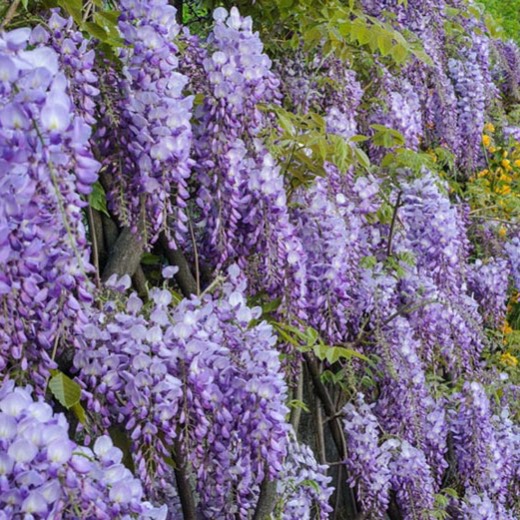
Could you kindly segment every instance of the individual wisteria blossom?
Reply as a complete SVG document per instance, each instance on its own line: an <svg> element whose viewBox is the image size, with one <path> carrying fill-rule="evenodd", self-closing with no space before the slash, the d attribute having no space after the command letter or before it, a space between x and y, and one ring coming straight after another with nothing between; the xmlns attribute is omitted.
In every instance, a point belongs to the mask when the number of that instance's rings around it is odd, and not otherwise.
<svg viewBox="0 0 520 520"><path fill-rule="evenodd" d="M254 323L260 317L261 309L247 307L245 295L246 281L237 266L229 268L228 279L217 296L185 299L174 307L170 291L157 288L151 291L149 304L145 307L135 293L120 301L108 301L100 314L91 316L91 322L83 329L84 347L76 352L75 363L91 409L102 416L104 428L117 416L131 439L136 468L153 495L161 492L172 470L163 457L172 455L174 441L182 446L182 456L186 457L196 477L201 511L205 518L245 518L256 502L259 486L265 477L274 478L280 473L287 448L288 425L285 420L287 387L283 378L273 330L266 322ZM111 285L124 289L129 286L129 279L123 279Z"/></svg>
<svg viewBox="0 0 520 520"><path fill-rule="evenodd" d="M80 194L88 194L99 170L99 163L94 160L89 143L91 128L75 111L69 82L61 71L58 56L52 48L42 45L32 48L28 43L32 34L30 29L19 29L0 35L0 303L0 366L3 372L18 367L29 371L38 391L42 391L53 357L62 353L63 338L85 319L84 308L91 302L90 284L86 277L91 268L82 217L85 202Z"/></svg>
<svg viewBox="0 0 520 520"><path fill-rule="evenodd" d="M493 326L499 326L503 320L505 315L507 295L509 280L509 273L508 262L504 259L498 259L490 258L487 263L483 263L480 259L468 267L468 287L470 291L479 304L481 313L486 321Z"/></svg>
<svg viewBox="0 0 520 520"><path fill-rule="evenodd" d="M330 485L333 477L327 476L327 466L318 464L312 451L308 446L297 441L293 431L289 435L288 452L277 485L278 498L274 513L276 517L285 520L301 519L306 520L317 519L324 520L329 518L329 514L332 510L329 500L334 490Z"/></svg>
<svg viewBox="0 0 520 520"><path fill-rule="evenodd" d="M174 248L187 232L186 200L189 196L187 184L190 175L191 123L193 97L182 94L189 79L179 72L178 51L174 41L181 29L175 19L176 9L164 0L156 0L152 2L123 0L120 5L122 12L117 25L126 46L120 49L119 57L123 65L123 77L107 79L110 93L104 115L104 126L98 133L97 139L103 144L101 148L113 186L109 198L112 207L122 221L131 226L136 233L144 234L148 243L154 242L161 230L165 230ZM168 231L173 225L173 234Z"/></svg>
<svg viewBox="0 0 520 520"><path fill-rule="evenodd" d="M63 414L55 414L50 406L41 399L33 399L31 387L16 387L12 381L5 380L0 388L0 519L21 517L26 518L101 519L127 519L131 518L165 520L167 515L166 507L155 507L145 500L142 485L121 462L123 454L106 435L97 438L91 449L78 445L69 438L67 419Z"/></svg>
<svg viewBox="0 0 520 520"><path fill-rule="evenodd" d="M252 21L250 17L242 18L235 7L228 13L223 7L214 11L215 26L208 40L209 50L203 65L208 77L208 94L197 112L195 152L197 178L200 184L197 194L197 204L202 218L200 225L203 229L201 253L210 265L218 269L236 261L250 276L250 288L256 292L264 290L272 299L281 298L283 308L291 307L289 312L304 319L305 275L303 250L289 218L284 180L279 167L257 135L266 123L257 104L276 100L278 82L270 69L271 61L263 51L263 46L257 34L252 32Z"/></svg>
<svg viewBox="0 0 520 520"><path fill-rule="evenodd" d="M452 411L450 419L450 428L453 434L458 473L465 486L486 493L491 497L503 500L507 495L512 461L507 459L506 453L500 443L498 433L493 418L493 412L490 401L481 383L468 381L464 385L461 393L454 397L458 405L458 410Z"/></svg>
<svg viewBox="0 0 520 520"><path fill-rule="evenodd" d="M389 465L391 458L389 447L393 445L393 441L381 442L381 427L372 410L373 406L366 403L364 395L359 393L355 401L347 404L343 409L343 421L346 437L348 455L345 463L347 470L349 485L355 488L363 513L368 514L375 519L384 518L384 513L388 508L390 497L390 486L391 473Z"/></svg>

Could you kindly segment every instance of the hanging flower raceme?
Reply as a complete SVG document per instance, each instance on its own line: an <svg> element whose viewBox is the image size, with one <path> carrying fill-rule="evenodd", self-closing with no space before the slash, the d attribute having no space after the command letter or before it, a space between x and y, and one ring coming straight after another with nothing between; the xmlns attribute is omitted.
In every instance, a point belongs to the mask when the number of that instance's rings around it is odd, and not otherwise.
<svg viewBox="0 0 520 520"><path fill-rule="evenodd" d="M509 265L515 286L517 290L520 290L520 239L516 237L506 244L505 244L504 248L507 254L509 262Z"/></svg>
<svg viewBox="0 0 520 520"><path fill-rule="evenodd" d="M395 451L393 460L390 466L392 474L392 486L396 493L396 501L405 520L430 520L435 506L435 495L436 487L432 476L431 469L428 465L424 453L420 450L415 448L404 440Z"/></svg>
<svg viewBox="0 0 520 520"><path fill-rule="evenodd" d="M102 143L101 152L104 156L113 187L109 197L111 206L123 223L131 226L134 231L145 235L148 243L154 242L161 230L165 230L174 248L187 231L186 201L188 197L187 183L190 172L191 126L190 122L193 97L182 94L188 79L178 71L178 50L174 42L180 30L175 17L177 11L164 0L156 0L152 2L124 0L121 4L122 13L117 24L126 47L121 48L119 57L123 65L123 77L105 76L107 95L104 111L104 126L99 132L97 138Z"/></svg>
<svg viewBox="0 0 520 520"><path fill-rule="evenodd" d="M373 406L366 403L364 395L360 393L354 402L347 404L343 410L343 420L346 436L348 456L345 463L349 477L348 484L355 488L358 499L362 507L362 512L370 515L375 519L384 518L384 513L388 508L390 499L391 475L389 465L391 457L390 448L394 441L380 442L380 425L372 410Z"/></svg>
<svg viewBox="0 0 520 520"><path fill-rule="evenodd" d="M378 184L374 179L360 178L355 182L351 173L342 175L332 164L325 164L327 177L316 179L314 186L299 189L294 197L294 208L291 213L307 259L307 314L313 327L317 329L330 344L345 342L350 331L358 329L361 315L363 311L360 302L360 294L358 281L361 275L360 260L371 253L367 238L366 214L374 211L378 204Z"/></svg>
<svg viewBox="0 0 520 520"><path fill-rule="evenodd" d="M21 516L25 518L102 519L131 518L165 520L167 513L166 507L156 508L145 501L141 484L121 462L123 453L115 447L108 436L99 437L95 442L92 449L78 445L69 438L67 419L61 414L54 414L52 408L41 399L33 400L30 387L15 387L12 381L6 380L0 388L0 518L5 519Z"/></svg>
<svg viewBox="0 0 520 520"><path fill-rule="evenodd" d="M422 451L432 472L439 484L448 465L446 461L448 427L442 404L435 402L427 386L425 366L419 357L420 345L413 335L413 330L409 322L397 317L379 337L377 349L383 360L382 368L384 375L380 383L381 392L374 411L384 430L405 440Z"/></svg>
<svg viewBox="0 0 520 520"><path fill-rule="evenodd" d="M490 402L481 384L476 382L466 382L461 393L455 397L458 404L458 410L453 412L451 416L451 428L454 438L454 446L457 463L458 474L467 488L487 493L495 499L504 500L508 493L508 487L512 472L511 461L505 456L507 452L501 445Z"/></svg>
<svg viewBox="0 0 520 520"><path fill-rule="evenodd" d="M461 141L465 146L460 158L460 165L468 171L470 171L477 166L481 153L481 138L485 120L486 96L486 84L482 69L479 64L478 55L475 50L469 49L459 58L453 58L449 60L448 65L449 74L454 85L457 96L458 121Z"/></svg>
<svg viewBox="0 0 520 520"><path fill-rule="evenodd" d="M505 508L502 504L492 501L488 495L484 493L483 495L473 494L465 498L465 499L461 507L461 520L515 520L516 516Z"/></svg>
<svg viewBox="0 0 520 520"><path fill-rule="evenodd" d="M29 369L38 391L42 390L54 357L63 351L63 335L74 330L85 318L83 307L91 301L87 272L91 269L82 218L82 208L86 205L78 193L89 193L100 166L92 157L89 144L90 128L75 112L67 79L60 71L58 56L54 50L44 45L28 50L31 29L19 29L0 36L0 308L0 367L7 371L13 368Z"/></svg>
<svg viewBox="0 0 520 520"><path fill-rule="evenodd" d="M398 131L403 135L407 148L417 150L424 135L424 124L422 118L421 102L418 94L414 87L408 80L394 77L391 73L385 70L379 88L379 93L383 101L383 105L376 105L374 111L369 118L369 123L383 125ZM373 152L374 158L379 158L383 152L380 148Z"/></svg>
<svg viewBox="0 0 520 520"><path fill-rule="evenodd" d="M265 118L256 104L277 100L277 81L270 70L271 62L263 52L263 46L257 34L252 32L251 18L242 18L235 7L228 13L224 8L219 8L214 11L215 27L208 41L210 50L203 64L208 77L208 94L198 112L195 153L197 177L200 184L196 199L203 219L200 224L203 229L201 252L208 263L217 269L237 261L250 277L250 291L263 291L273 298L281 298L284 307L303 318L302 304L305 294L305 275L303 251L289 218L283 178L280 169L257 135L265 126Z"/></svg>
<svg viewBox="0 0 520 520"><path fill-rule="evenodd" d="M95 55L92 41L85 38L77 28L72 18L64 19L58 9L51 9L52 13L47 23L48 30L42 25L36 27L31 34L30 43L34 45L48 45L54 49L58 56L61 69L69 79L70 87L70 96L76 107L76 113L81 116L86 123L93 126L96 122L96 102L100 92L97 87L99 78L94 69Z"/></svg>
<svg viewBox="0 0 520 520"><path fill-rule="evenodd" d="M488 324L497 327L502 323L505 316L507 295L509 279L509 270L507 261L504 259L498 259L490 258L487 263L483 263L480 259L468 267L468 282L469 290L473 295L479 304L481 313Z"/></svg>
<svg viewBox="0 0 520 520"><path fill-rule="evenodd" d="M282 520L292 520L296 519L307 520L315 519L324 520L328 519L332 509L329 504L329 500L334 490L330 485L332 478L327 475L327 466L318 464L312 451L307 445L299 443L296 439L293 432L291 432L287 456L284 462L278 483L278 502L274 514Z"/></svg>
<svg viewBox="0 0 520 520"><path fill-rule="evenodd" d="M229 281L223 287L219 297L205 296L201 299L184 299L174 308L171 293L164 289L153 289L148 307L133 293L125 302L108 301L102 312L84 329L85 347L76 354L75 365L89 401L89 407L103 416L103 427L108 427L117 416L133 442L133 453L140 474L152 492L160 492L172 470L165 459L171 456L173 443L178 441L196 477L201 513L207 518L225 518L246 517L246 512L253 508L268 466L271 479L280 473L285 455L288 427L285 421L287 388L283 379L273 331L264 321L253 325L260 315L260 308L248 308L244 295L245 283L235 265L229 272ZM116 284L128 289L129 279Z"/></svg>

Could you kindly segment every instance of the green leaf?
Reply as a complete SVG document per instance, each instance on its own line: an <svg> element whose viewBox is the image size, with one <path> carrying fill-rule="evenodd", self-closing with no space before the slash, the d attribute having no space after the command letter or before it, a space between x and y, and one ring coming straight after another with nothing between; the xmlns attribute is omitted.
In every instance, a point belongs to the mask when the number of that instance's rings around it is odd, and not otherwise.
<svg viewBox="0 0 520 520"><path fill-rule="evenodd" d="M66 375L56 369L51 372L53 377L49 381L48 387L53 395L65 408L70 409L75 405L79 404L81 395L81 388L78 383L75 382Z"/></svg>
<svg viewBox="0 0 520 520"><path fill-rule="evenodd" d="M336 362L340 359L350 359L355 358L360 359L366 362L370 362L369 358L358 352L352 349L336 346L331 347L331 346L320 344L315 346L313 350L317 358L321 360L326 360L332 364Z"/></svg>
<svg viewBox="0 0 520 520"><path fill-rule="evenodd" d="M106 215L106 216L110 216L108 212L106 199L106 195L104 189L99 181L95 181L92 191L89 197L89 203L92 208Z"/></svg>
<svg viewBox="0 0 520 520"><path fill-rule="evenodd" d="M86 425L86 414L84 409L82 405L78 402L71 407L71 409L77 418L79 422L83 425Z"/></svg>
<svg viewBox="0 0 520 520"><path fill-rule="evenodd" d="M409 51L408 50L405 46L401 44L398 44L393 47L392 52L392 56L396 63L400 65L404 63L408 59L409 55Z"/></svg>
<svg viewBox="0 0 520 520"><path fill-rule="evenodd" d="M64 9L74 20L80 27L82 24L82 0L59 0L58 5Z"/></svg>
<svg viewBox="0 0 520 520"><path fill-rule="evenodd" d="M355 155L360 165L367 169L370 167L370 160L368 156L362 149L355 147L354 150Z"/></svg>
<svg viewBox="0 0 520 520"><path fill-rule="evenodd" d="M108 34L106 30L102 27L96 23L92 22L85 22L83 25L84 30L92 37L104 42L108 39Z"/></svg>
<svg viewBox="0 0 520 520"><path fill-rule="evenodd" d="M382 56L387 56L392 51L393 45L393 40L391 36L388 34L384 33L379 36L377 40L378 42L378 47L380 52Z"/></svg>
<svg viewBox="0 0 520 520"><path fill-rule="evenodd" d="M292 400L287 403L290 408L297 409L301 409L305 411L305 412L309 412L310 411L307 405L303 401L294 399L295 400Z"/></svg>
<svg viewBox="0 0 520 520"><path fill-rule="evenodd" d="M160 260L160 257L151 253L146 252L141 256L141 259L140 263L144 265L155 265L159 264Z"/></svg>
<svg viewBox="0 0 520 520"><path fill-rule="evenodd" d="M273 312L277 310L281 304L281 300L282 299L279 298L272 300L263 304L262 306L262 310L264 314L268 314Z"/></svg>

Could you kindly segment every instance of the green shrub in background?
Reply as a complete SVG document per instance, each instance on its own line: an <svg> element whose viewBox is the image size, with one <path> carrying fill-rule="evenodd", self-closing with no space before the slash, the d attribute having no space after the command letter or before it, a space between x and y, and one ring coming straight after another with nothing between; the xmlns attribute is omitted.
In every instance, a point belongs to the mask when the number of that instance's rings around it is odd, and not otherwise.
<svg viewBox="0 0 520 520"><path fill-rule="evenodd" d="M482 0L482 3L503 29L508 37L520 42L520 0Z"/></svg>

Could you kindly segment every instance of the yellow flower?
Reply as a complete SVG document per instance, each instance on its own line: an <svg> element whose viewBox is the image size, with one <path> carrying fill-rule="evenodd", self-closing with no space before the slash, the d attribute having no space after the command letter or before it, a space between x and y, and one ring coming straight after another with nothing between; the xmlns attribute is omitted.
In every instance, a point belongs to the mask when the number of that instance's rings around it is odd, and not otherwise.
<svg viewBox="0 0 520 520"><path fill-rule="evenodd" d="M518 364L518 358L514 356L508 352L502 354L500 359L502 363L503 364L512 367L516 367Z"/></svg>
<svg viewBox="0 0 520 520"><path fill-rule="evenodd" d="M504 238L507 234L507 230L505 226L500 226L498 233L501 238Z"/></svg>
<svg viewBox="0 0 520 520"><path fill-rule="evenodd" d="M486 132L493 133L495 132L495 128L493 124L491 123L487 123L484 128Z"/></svg>
<svg viewBox="0 0 520 520"><path fill-rule="evenodd" d="M518 159L514 161L514 164L516 167L520 167L520 159Z"/></svg>
<svg viewBox="0 0 520 520"><path fill-rule="evenodd" d="M496 152L496 148L494 147L489 147L489 149L488 149L490 153L492 153Z"/></svg>
<svg viewBox="0 0 520 520"><path fill-rule="evenodd" d="M509 195L511 192L511 187L508 185L504 185L506 186L498 187L495 190L496 193L503 195Z"/></svg>
<svg viewBox="0 0 520 520"><path fill-rule="evenodd" d="M512 327L509 324L507 320L503 323L502 330L503 334L507 336L508 335L512 333L513 331Z"/></svg>
<svg viewBox="0 0 520 520"><path fill-rule="evenodd" d="M483 135L482 138L482 142L483 144L486 148L490 146L491 142L491 140L490 136L487 135Z"/></svg>
<svg viewBox="0 0 520 520"><path fill-rule="evenodd" d="M501 161L502 166L507 170L509 171L512 170L511 164L510 161L511 160L505 159Z"/></svg>

